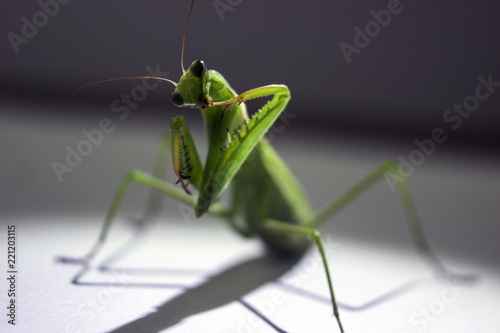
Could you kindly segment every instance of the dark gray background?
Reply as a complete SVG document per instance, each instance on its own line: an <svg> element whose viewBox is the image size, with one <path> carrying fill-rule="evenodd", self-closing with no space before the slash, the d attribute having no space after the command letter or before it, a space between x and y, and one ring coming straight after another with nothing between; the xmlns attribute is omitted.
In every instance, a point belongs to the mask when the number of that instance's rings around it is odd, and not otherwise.
<svg viewBox="0 0 500 333"><path fill-rule="evenodd" d="M478 76L492 74L494 80L500 81L500 44L498 38L500 23L500 7L497 1L401 1L402 12L392 17L390 22L348 65L339 47L340 42L353 43L355 25L361 28L374 19L369 12L387 9L388 1L250 1L242 0L230 11L225 12L221 21L211 1L196 1L187 37L185 60L186 68L194 59L203 58L208 66L223 73L236 90L240 91L271 83L285 83L291 88L293 98L288 110L301 114L301 125L327 131L356 131L360 134L395 137L427 137L433 128L443 126L442 116L445 110L474 92ZM15 54L7 38L8 31L21 35L22 17L32 18L42 8L34 1L3 1L1 5L1 89L3 97L35 101L41 98L74 103L98 99L113 100L117 94L133 84L115 84L86 91L71 99L71 94L75 88L86 83L113 77L145 74L145 67L159 64L162 70L170 73L169 78L177 81L180 74L180 50L189 1L92 1L71 1L59 7L59 12L26 44L21 44L19 53ZM450 138L450 142L494 148L500 141L498 133L500 94L494 93ZM150 94L144 104L170 108L171 87L167 86ZM52 117L69 117L62 111L56 111Z"/></svg>

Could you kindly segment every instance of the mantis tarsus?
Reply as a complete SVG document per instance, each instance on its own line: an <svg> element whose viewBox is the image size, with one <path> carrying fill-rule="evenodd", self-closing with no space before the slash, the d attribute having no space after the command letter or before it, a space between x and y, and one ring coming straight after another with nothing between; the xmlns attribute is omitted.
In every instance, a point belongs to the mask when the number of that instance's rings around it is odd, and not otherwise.
<svg viewBox="0 0 500 333"><path fill-rule="evenodd" d="M182 75L178 83L162 77L129 77L101 81L90 85L119 80L138 79L155 79L171 82L175 87L171 100L178 107L200 109L204 120L208 144L208 153L204 166L201 162L186 122L182 116L174 117L171 122L171 135L164 138L162 145L171 145L173 168L181 187L166 183L162 179L140 171L133 171L125 175L113 199L97 241L83 259L61 258L62 261L88 264L103 245L127 187L133 181L172 197L193 207L198 218L207 213L225 220L235 231L244 237L260 237L272 251L288 251L304 244L308 238L313 240L320 253L327 279L334 314L340 331L344 332L337 307L332 280L318 229L321 224L389 172L397 175L397 185L402 200L415 248L432 264L438 273L448 272L429 247L420 224L404 175L399 172L397 163L390 161L382 164L318 212L314 212L301 186L283 161L264 137L290 100L290 91L285 85L276 84L259 87L237 95L221 74L213 70L208 70L203 60L195 60L186 71L183 65L185 39L194 0L190 7L182 44L181 59ZM266 96L274 96L260 111L249 117L244 102ZM230 184L232 188L232 197L229 205L224 205L218 198ZM238 218L246 222L244 227L235 222ZM188 185L195 189L198 194L191 194Z"/></svg>

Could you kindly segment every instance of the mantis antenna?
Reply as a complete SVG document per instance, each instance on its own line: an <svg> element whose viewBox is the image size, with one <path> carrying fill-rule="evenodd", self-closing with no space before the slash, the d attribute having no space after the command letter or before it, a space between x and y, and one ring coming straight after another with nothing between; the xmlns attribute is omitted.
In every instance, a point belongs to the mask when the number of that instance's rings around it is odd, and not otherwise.
<svg viewBox="0 0 500 333"><path fill-rule="evenodd" d="M178 86L176 82L162 77L144 76L135 76L133 77L129 77L115 78L99 81L84 85L76 89L73 93L74 94L78 93L79 91L87 88L93 86L111 82L123 80L144 79L153 79L160 80L172 83L174 86ZM181 67L184 74L185 71L183 62L185 43L186 36L189 23L190 17L194 3L194 0L192 0L189 11L183 37L181 53Z"/></svg>
<svg viewBox="0 0 500 333"><path fill-rule="evenodd" d="M129 77L115 78L99 81L84 85L76 89L73 93L74 94L78 93L79 91L87 88L93 86L111 82L123 80L144 79L153 79L160 80L172 83L174 86L178 86L176 82L162 77L142 76L135 76L133 77ZM184 55L185 41L191 13L194 4L194 0L192 0L189 11L183 37L181 53L181 67L184 74L185 71L183 61Z"/></svg>
<svg viewBox="0 0 500 333"><path fill-rule="evenodd" d="M81 90L82 90L89 87L106 83L123 80L144 79L151 79L160 80L172 83L174 86L178 86L176 82L162 77L144 76L136 76L134 77L129 77L115 78L103 80L84 85L76 89L73 93L74 94L75 94Z"/></svg>
<svg viewBox="0 0 500 333"><path fill-rule="evenodd" d="M184 73L185 71L183 63L184 52L185 42L187 31L188 26L194 2L194 0L192 0L188 15L184 33L183 37L181 53L181 64L182 72Z"/></svg>

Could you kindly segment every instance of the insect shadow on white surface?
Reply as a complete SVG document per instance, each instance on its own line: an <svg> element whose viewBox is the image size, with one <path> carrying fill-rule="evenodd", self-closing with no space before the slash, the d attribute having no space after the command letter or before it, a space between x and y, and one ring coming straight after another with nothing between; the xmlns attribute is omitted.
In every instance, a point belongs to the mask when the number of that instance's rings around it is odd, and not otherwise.
<svg viewBox="0 0 500 333"><path fill-rule="evenodd" d="M286 332L279 324L274 322L272 316L265 315L249 302L244 299L245 295L267 284L271 283L289 293L313 300L326 305L330 304L330 299L284 282L280 278L289 271L308 255L307 248L287 255L278 255L271 253L265 253L260 256L246 260L214 274L201 270L158 268L137 268L126 266L120 264L127 256L141 245L146 238L149 229L141 222L133 237L119 248L102 260L100 264L94 267L86 264L72 279L73 284L83 287L110 286L108 275L120 274L144 276L150 275L161 276L203 276L203 281L195 286L176 283L160 283L145 281L128 282L122 286L126 288L169 289L179 289L184 290L181 294L168 300L157 306L155 311L133 321L111 330L111 332L131 333L140 331L146 333L158 332L174 326L188 317L224 306L233 302L238 302L277 332ZM432 275L411 280L395 287L361 304L353 305L337 301L339 308L348 311L365 311L406 294L423 286L434 279ZM101 281L94 276L91 280L86 280L86 275L95 271L100 273ZM224 290L221 294L215 290Z"/></svg>

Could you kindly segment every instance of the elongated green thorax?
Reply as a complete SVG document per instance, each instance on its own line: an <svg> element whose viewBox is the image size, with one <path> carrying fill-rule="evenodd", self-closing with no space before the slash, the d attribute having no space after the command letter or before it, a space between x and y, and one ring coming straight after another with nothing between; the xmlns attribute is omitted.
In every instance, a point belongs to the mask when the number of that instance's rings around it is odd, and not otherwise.
<svg viewBox="0 0 500 333"><path fill-rule="evenodd" d="M223 162L227 147L238 129L243 127L248 120L245 104L233 106L223 117L221 117L227 105L213 106L201 110L203 115L208 145L208 151L203 174L203 179L195 212L197 216L203 215L208 209L212 201L216 199L229 184L228 178L221 174L218 166ZM237 95L224 78L217 71L211 70L207 74L207 86L209 95L213 102L219 102L233 100Z"/></svg>

